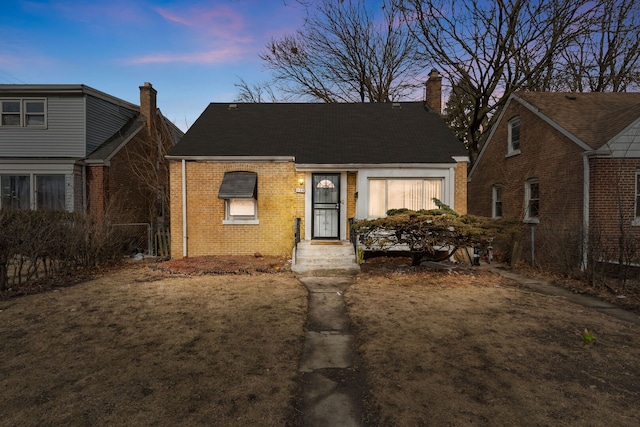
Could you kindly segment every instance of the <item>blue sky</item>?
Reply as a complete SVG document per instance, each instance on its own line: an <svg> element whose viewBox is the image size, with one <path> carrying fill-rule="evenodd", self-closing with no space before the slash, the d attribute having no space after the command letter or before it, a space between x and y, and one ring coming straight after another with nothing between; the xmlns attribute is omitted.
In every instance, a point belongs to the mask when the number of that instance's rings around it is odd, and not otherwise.
<svg viewBox="0 0 640 427"><path fill-rule="evenodd" d="M291 0L215 0L211 1L161 0L108 0L102 1L80 0L4 0L0 18L0 84L83 84L139 105L139 86L150 81L158 92L158 105L166 116L184 130L194 122L209 102L231 102L239 92L234 85L242 76L248 83L269 80L269 75L258 56L270 39L294 31L302 25L303 10Z"/></svg>

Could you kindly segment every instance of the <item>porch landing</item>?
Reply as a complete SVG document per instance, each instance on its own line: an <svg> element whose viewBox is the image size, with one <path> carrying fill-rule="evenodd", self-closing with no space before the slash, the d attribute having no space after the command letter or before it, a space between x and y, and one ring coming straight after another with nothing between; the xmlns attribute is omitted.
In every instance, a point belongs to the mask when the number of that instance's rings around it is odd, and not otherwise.
<svg viewBox="0 0 640 427"><path fill-rule="evenodd" d="M359 273L360 268L357 262L353 246L349 241L331 241L315 240L313 241L303 241L299 242L293 253L292 271L300 275L309 276L326 276L353 275Z"/></svg>

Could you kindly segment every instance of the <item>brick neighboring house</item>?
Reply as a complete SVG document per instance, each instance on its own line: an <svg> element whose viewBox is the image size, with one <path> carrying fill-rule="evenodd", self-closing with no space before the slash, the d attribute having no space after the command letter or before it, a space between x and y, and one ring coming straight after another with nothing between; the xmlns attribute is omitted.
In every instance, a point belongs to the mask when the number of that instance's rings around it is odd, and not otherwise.
<svg viewBox="0 0 640 427"><path fill-rule="evenodd" d="M433 207L431 197L437 197L457 211L466 212L467 151L439 117L439 97L433 110L423 102L395 103L323 104L285 103L245 104L211 103L170 153L172 232L172 257L255 254L290 256L294 243L294 224L299 217L301 240L349 240L349 219L384 216L389 208L406 207L416 209Z"/></svg>
<svg viewBox="0 0 640 427"><path fill-rule="evenodd" d="M40 85L0 85L0 208L60 210L90 214L99 219L109 210L118 211L114 220L132 222L163 222L163 199L159 197L167 186L167 172L162 173L163 151L174 145L183 133L162 115L156 104L157 92L149 82L140 87L140 107L85 85L44 84ZM157 191L152 191L141 182L140 173L146 173L159 183Z"/></svg>
<svg viewBox="0 0 640 427"><path fill-rule="evenodd" d="M509 98L469 174L469 214L517 219L534 227L525 239L528 253L532 236L537 260L552 265L586 266L590 247L607 248L609 261L618 261L620 244L638 244L640 237L640 93L562 93L520 92Z"/></svg>

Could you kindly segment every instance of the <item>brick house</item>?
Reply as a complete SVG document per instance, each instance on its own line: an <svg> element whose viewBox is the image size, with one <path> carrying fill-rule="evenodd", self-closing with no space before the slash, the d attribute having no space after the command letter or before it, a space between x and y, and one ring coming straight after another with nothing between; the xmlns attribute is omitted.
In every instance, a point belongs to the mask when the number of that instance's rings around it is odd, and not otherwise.
<svg viewBox="0 0 640 427"><path fill-rule="evenodd" d="M117 210L119 216L112 218L119 221L162 222L164 210L161 195L166 187L167 173L163 176L159 162L163 163L160 146L173 146L183 133L162 115L156 104L157 92L148 82L140 88L140 107L85 85L44 84L40 85L0 85L0 208L59 210L89 214L101 219L108 210ZM154 192L141 182L141 174L146 172L158 183L158 189Z"/></svg>
<svg viewBox="0 0 640 427"><path fill-rule="evenodd" d="M520 92L509 98L469 174L468 213L496 218L501 217L522 220L528 230L524 242L528 253L533 242L535 261L549 265L586 266L590 250L598 245L601 253L595 257L615 260L620 256L619 247L623 240L637 243L640 236L640 93L562 93Z"/></svg>
<svg viewBox="0 0 640 427"><path fill-rule="evenodd" d="M289 256L294 246L295 223L299 219L300 240L304 241L349 241L349 219L385 216L387 209L403 207L417 209L433 207L432 197L438 198L459 212L466 212L467 152L439 117L439 96L436 111L423 102L338 104L273 103L269 104L210 104L181 140L170 152L172 257L255 254Z"/></svg>

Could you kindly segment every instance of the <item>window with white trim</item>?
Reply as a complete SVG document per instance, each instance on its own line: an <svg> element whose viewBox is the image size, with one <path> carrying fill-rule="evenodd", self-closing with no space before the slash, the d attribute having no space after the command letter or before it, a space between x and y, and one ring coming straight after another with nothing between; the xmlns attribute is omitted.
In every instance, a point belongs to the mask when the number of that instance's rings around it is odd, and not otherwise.
<svg viewBox="0 0 640 427"><path fill-rule="evenodd" d="M225 209L226 211L225 220L253 220L257 219L257 200L252 198L248 199L225 199Z"/></svg>
<svg viewBox="0 0 640 427"><path fill-rule="evenodd" d="M508 122L508 154L516 154L520 152L520 127L521 123L519 117L515 117Z"/></svg>
<svg viewBox="0 0 640 427"><path fill-rule="evenodd" d="M225 173L218 192L218 199L224 199L225 209L223 224L258 224L257 211L257 173L246 171L233 171Z"/></svg>
<svg viewBox="0 0 640 427"><path fill-rule="evenodd" d="M46 99L0 99L0 127L38 127L43 128L47 126Z"/></svg>
<svg viewBox="0 0 640 427"><path fill-rule="evenodd" d="M503 214L502 213L502 197L503 187L499 185L492 186L492 218L502 218Z"/></svg>
<svg viewBox="0 0 640 427"><path fill-rule="evenodd" d="M437 208L433 200L435 198L442 199L442 179L417 179L413 178L401 179L381 179L373 178L369 180L369 210L368 215L372 217L380 217L385 216L387 211L391 209L399 209L404 208L412 210L433 209Z"/></svg>
<svg viewBox="0 0 640 427"><path fill-rule="evenodd" d="M540 193L539 182L536 178L536 180L528 180L525 184L525 215L524 219L528 222L538 222L539 218L540 204Z"/></svg>

